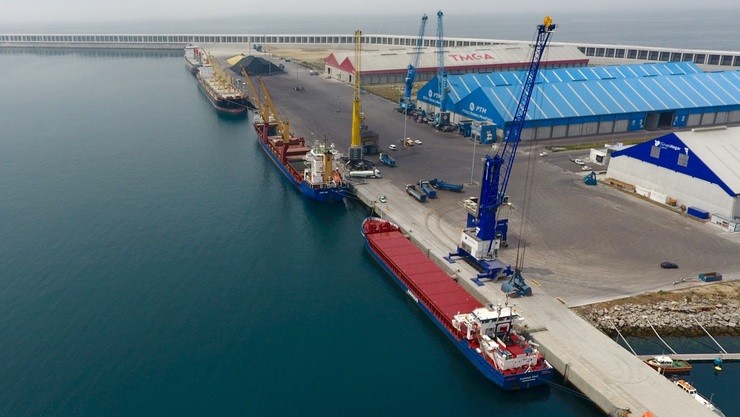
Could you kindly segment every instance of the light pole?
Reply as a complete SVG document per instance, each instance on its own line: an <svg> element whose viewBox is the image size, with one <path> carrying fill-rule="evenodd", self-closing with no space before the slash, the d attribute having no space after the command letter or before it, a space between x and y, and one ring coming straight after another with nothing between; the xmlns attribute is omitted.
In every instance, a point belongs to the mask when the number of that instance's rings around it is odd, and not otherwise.
<svg viewBox="0 0 740 417"><path fill-rule="evenodd" d="M473 143L474 143L472 160L471 167L471 177L470 181L468 185L472 185L471 186L475 184L473 180L474 178L474 168L476 156L476 150L477 140L473 135Z"/></svg>
<svg viewBox="0 0 740 417"><path fill-rule="evenodd" d="M408 106L407 104L404 110L404 129L403 134L402 141L405 145L405 141L407 134L407 126L408 110Z"/></svg>

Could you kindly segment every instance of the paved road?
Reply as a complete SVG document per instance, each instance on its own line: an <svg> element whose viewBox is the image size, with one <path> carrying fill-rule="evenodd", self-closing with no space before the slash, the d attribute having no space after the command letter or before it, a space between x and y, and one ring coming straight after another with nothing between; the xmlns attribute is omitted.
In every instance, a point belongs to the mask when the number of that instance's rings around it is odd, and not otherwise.
<svg viewBox="0 0 740 417"><path fill-rule="evenodd" d="M581 168L568 159L587 157L588 151L556 152L540 158L539 153L548 143L521 143L508 191L513 207L510 216L510 247L500 254L504 261L514 264L518 245L525 236L524 275L538 282L549 294L562 298L570 307L645 292L697 284L696 278L699 272L720 271L726 279L740 279L740 242L722 238L727 235L714 226L690 220L669 210L607 186L590 187L583 184ZM387 100L368 94L362 94L362 106L369 128L380 134L382 148L397 160L397 168L379 167L386 181L402 189L405 184L436 177L466 185L463 193L438 192L439 198L424 205L424 209L452 225L452 230L445 233L450 251L454 251L467 214L459 203L464 197L480 195L480 185L469 185L473 163L473 182L479 182L482 174L482 158L491 147L478 144L473 158L473 142L454 133L440 133L427 126L403 118ZM349 85L309 74L308 70L293 63L286 63L286 74L264 78L271 94L283 114L289 118L294 132L310 140L326 137L341 150L350 146L352 89ZM534 164L531 207L521 230L527 160ZM422 145L388 152L387 145L404 138L404 130L408 137L422 140ZM663 260L679 263L679 270L663 270L658 266ZM589 142L609 141L609 138L585 138ZM295 85L302 85L303 91L294 90ZM676 286L672 282L687 281Z"/></svg>

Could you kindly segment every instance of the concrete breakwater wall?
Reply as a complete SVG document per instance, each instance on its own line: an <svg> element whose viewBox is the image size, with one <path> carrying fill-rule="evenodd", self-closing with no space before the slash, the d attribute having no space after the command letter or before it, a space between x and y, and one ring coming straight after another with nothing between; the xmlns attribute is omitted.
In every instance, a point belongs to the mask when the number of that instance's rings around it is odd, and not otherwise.
<svg viewBox="0 0 740 417"><path fill-rule="evenodd" d="M662 291L657 293L645 294L637 297L579 307L572 309L579 315L592 323L602 331L611 335L617 334L612 326L616 326L623 335L641 336L654 335L651 324L661 336L700 336L705 335L697 321L714 336L740 336L740 282L728 282L669 292Z"/></svg>

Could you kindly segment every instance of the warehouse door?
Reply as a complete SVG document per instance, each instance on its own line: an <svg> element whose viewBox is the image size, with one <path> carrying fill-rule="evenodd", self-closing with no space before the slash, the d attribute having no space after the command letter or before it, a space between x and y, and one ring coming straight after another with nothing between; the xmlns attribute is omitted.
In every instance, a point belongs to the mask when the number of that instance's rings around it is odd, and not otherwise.
<svg viewBox="0 0 740 417"><path fill-rule="evenodd" d="M671 111L667 112L652 112L647 114L645 124L645 130L649 131L653 130L669 128L671 127L675 112Z"/></svg>

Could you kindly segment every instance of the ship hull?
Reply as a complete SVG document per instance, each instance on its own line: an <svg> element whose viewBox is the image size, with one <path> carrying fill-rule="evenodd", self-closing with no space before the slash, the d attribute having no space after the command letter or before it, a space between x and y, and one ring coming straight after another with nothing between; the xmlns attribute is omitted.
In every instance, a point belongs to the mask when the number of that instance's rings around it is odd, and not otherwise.
<svg viewBox="0 0 740 417"><path fill-rule="evenodd" d="M190 60L186 58L185 61L185 66L188 71L193 75L197 75L198 74L200 65L195 63Z"/></svg>
<svg viewBox="0 0 740 417"><path fill-rule="evenodd" d="M276 165L283 175L307 197L313 200L323 203L335 203L340 201L349 194L349 189L342 187L320 188L312 187L304 181L298 181L280 161L278 157L273 152L262 139L258 139L261 148L271 161Z"/></svg>
<svg viewBox="0 0 740 417"><path fill-rule="evenodd" d="M198 78L199 83L198 84L200 91L204 94L211 104L219 113L231 115L247 115L248 103L246 98L235 100L233 99L229 100L216 97L202 84L205 82Z"/></svg>
<svg viewBox="0 0 740 417"><path fill-rule="evenodd" d="M458 338L447 329L423 302L420 298L413 294L408 287L376 252L366 238L365 247L373 258L386 272L400 288L414 300L417 305L427 316L486 378L504 390L515 390L532 388L546 384L552 379L554 373L553 369L549 368L517 375L505 375L489 364L474 348L470 346L467 340Z"/></svg>

